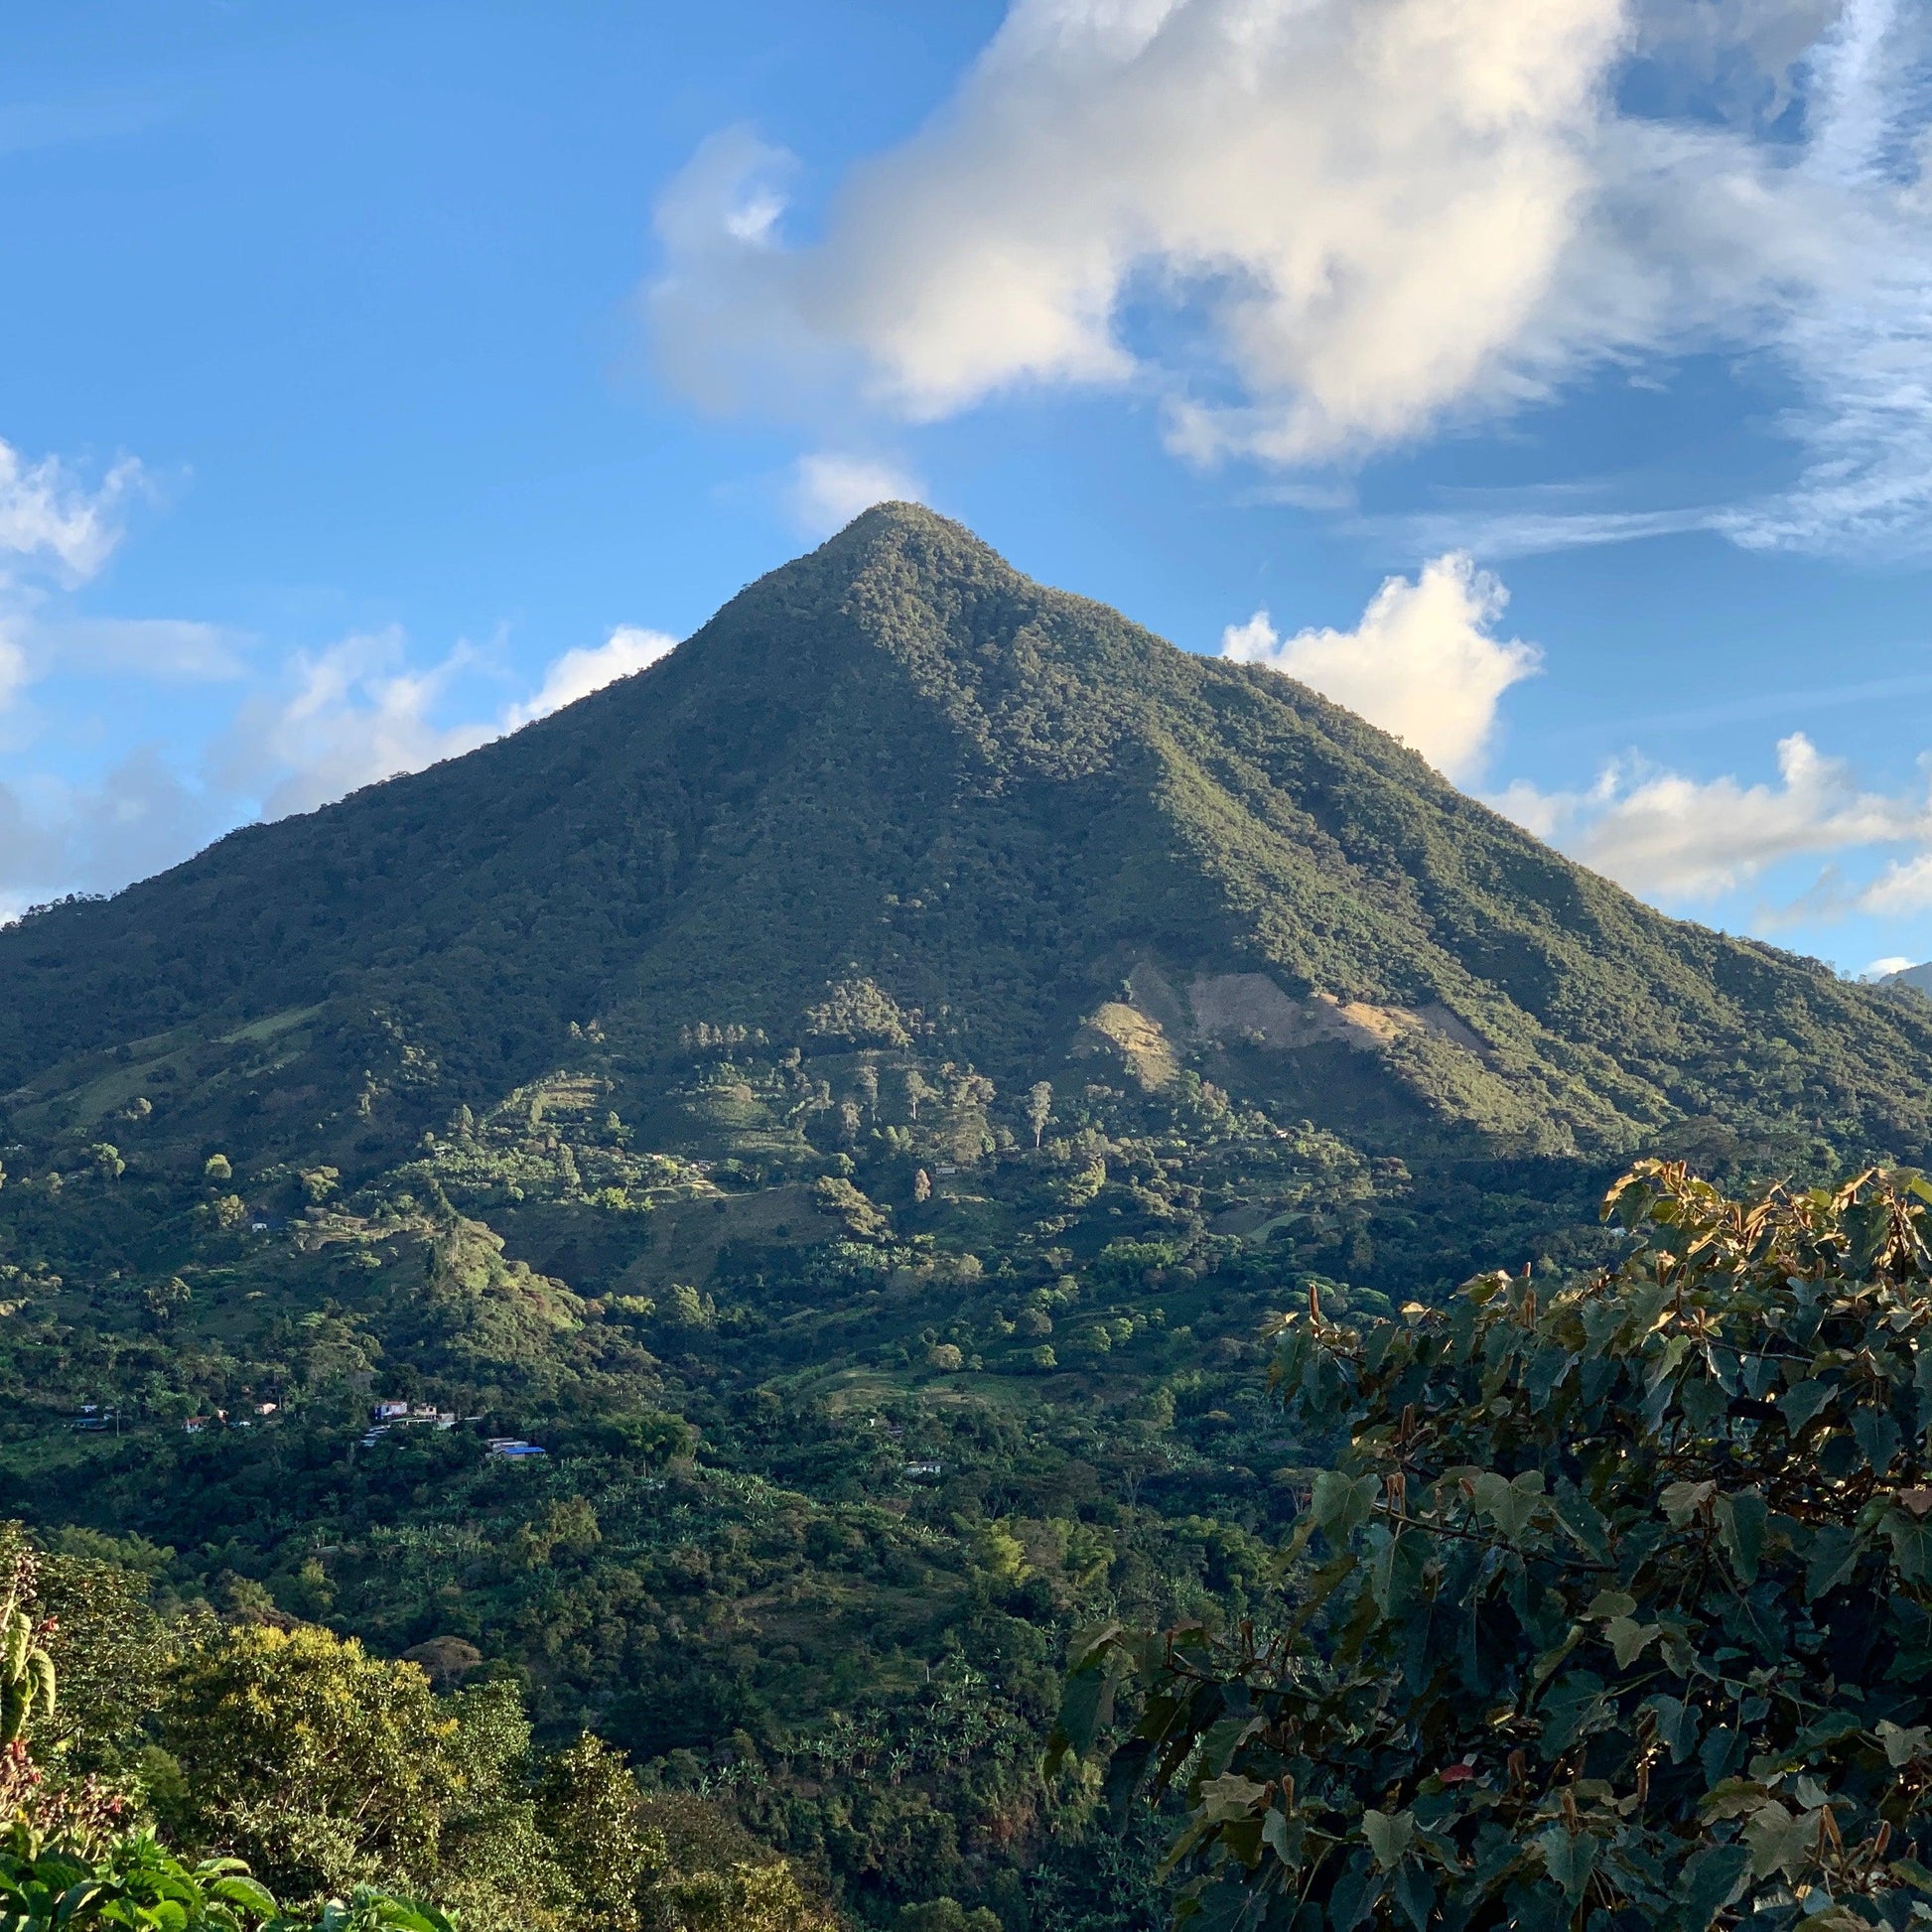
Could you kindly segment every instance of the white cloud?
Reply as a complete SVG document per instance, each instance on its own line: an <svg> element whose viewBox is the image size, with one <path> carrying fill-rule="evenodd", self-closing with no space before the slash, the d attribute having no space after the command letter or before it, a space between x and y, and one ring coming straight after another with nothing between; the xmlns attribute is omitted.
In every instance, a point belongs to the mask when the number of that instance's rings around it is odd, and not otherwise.
<svg viewBox="0 0 1932 1932"><path fill-rule="evenodd" d="M145 674L163 673L192 653L207 660L219 634L212 627L165 621L145 623L108 620L79 621L61 615L59 591L77 588L100 571L123 535L115 513L123 497L143 480L140 466L130 458L115 463L95 486L84 484L59 456L29 461L12 445L0 438L0 713L12 707L31 683L63 663L115 658L119 667Z"/></svg>
<svg viewBox="0 0 1932 1932"><path fill-rule="evenodd" d="M0 714L8 714L33 686L51 677L112 674L118 678L168 682L211 682L237 679L246 673L248 637L223 626L186 620L79 618L0 578ZM16 719L30 739L40 724L30 716Z"/></svg>
<svg viewBox="0 0 1932 1932"><path fill-rule="evenodd" d="M1892 862L1879 877L1860 895L1857 902L1860 910L1881 915L1898 915L1922 911L1932 906L1932 853L1921 853L1912 857Z"/></svg>
<svg viewBox="0 0 1932 1932"><path fill-rule="evenodd" d="M568 650L551 662L535 693L487 718L457 716L460 678L479 667L480 653L461 643L428 669L413 669L399 629L350 636L321 651L294 653L275 687L254 692L207 755L199 783L182 777L152 747L137 748L95 780L74 782L40 773L0 783L0 923L37 899L76 891L113 891L182 860L239 822L311 810L367 784L467 752L660 660L676 643L666 633L623 624L601 647ZM182 625L180 675L226 675L223 658L197 654L219 639ZM143 629L131 625L102 632L94 643L117 650L138 643ZM11 660L4 625L0 623L0 700ZM174 633L165 624L156 635L165 644Z"/></svg>
<svg viewBox="0 0 1932 1932"><path fill-rule="evenodd" d="M50 456L30 464L13 446L0 439L0 550L20 558L52 561L71 583L95 576L120 539L121 531L112 512L141 476L140 465L127 458L113 465L99 485L91 490L76 481L59 458Z"/></svg>
<svg viewBox="0 0 1932 1932"><path fill-rule="evenodd" d="M1910 955L1888 955L1869 962L1858 977L1867 981L1880 981L1894 974L1908 969L1916 963Z"/></svg>
<svg viewBox="0 0 1932 1932"><path fill-rule="evenodd" d="M663 365L708 401L735 393L749 344L860 360L876 396L916 419L945 414L1021 382L1118 383L1148 372L1128 342L1122 311L1148 293L1192 309L1243 399L1230 409L1180 402L1173 433L1195 455L1236 448L1291 462L1413 434L1476 395L1512 396L1538 384L1552 345L1524 345L1590 203L1592 146L1605 112L1605 77L1628 33L1623 0L1518 0L1447 9L1438 0L1020 0L949 105L903 148L857 169L837 202L821 245L789 255L776 244L786 159L742 133L709 142L659 206L666 266L648 298Z"/></svg>
<svg viewBox="0 0 1932 1932"><path fill-rule="evenodd" d="M1778 783L1746 784L1727 774L1708 781L1613 761L1587 791L1549 794L1518 782L1490 801L1527 829L1641 896L1679 901L1709 900L1746 884L1780 861L1932 837L1932 811L1924 794L1892 795L1862 790L1846 761L1823 757L1804 733L1794 733L1777 743ZM1902 873L1892 902L1883 903L1874 886L1859 901L1866 911L1906 910L1911 890ZM1932 904L1932 860L1919 860L1923 901Z"/></svg>
<svg viewBox="0 0 1932 1932"><path fill-rule="evenodd" d="M8 709L28 682L30 674L27 653L20 637L21 626L18 620L9 618L4 611L0 611L0 713Z"/></svg>
<svg viewBox="0 0 1932 1932"><path fill-rule="evenodd" d="M1447 547L1469 550L1492 560L1618 544L1721 527L1726 513L1711 508L1624 510L1609 508L1552 509L1521 503L1433 510L1390 518L1356 518L1354 532L1424 550Z"/></svg>
<svg viewBox="0 0 1932 1932"><path fill-rule="evenodd" d="M538 690L528 701L511 706L503 716L503 730L513 730L575 702L620 679L635 674L660 660L676 647L677 639L667 633L632 625L618 625L602 646L569 649L551 663Z"/></svg>
<svg viewBox="0 0 1932 1932"><path fill-rule="evenodd" d="M946 415L1022 385L1130 385L1164 400L1173 447L1199 461L1235 454L1286 465L1325 464L1552 394L1582 369L1702 347L1763 351L1797 378L1803 399L1786 424L1809 458L1797 487L1755 502L1525 522L1517 546L1620 540L1673 528L1713 528L1747 546L1913 550L1932 533L1932 184L1925 127L1932 15L1901 0L1019 0L947 104L907 142L853 169L805 245L784 235L795 162L742 128L707 141L658 205L662 264L645 297L657 358L672 382L708 405L751 404L807 416L853 394L914 421ZM1637 63L1645 111L1620 111L1615 90Z"/></svg>
<svg viewBox="0 0 1932 1932"><path fill-rule="evenodd" d="M1265 611L1223 632L1221 654L1239 661L1265 664L1305 683L1398 737L1451 777L1468 776L1480 767L1494 729L1499 701L1508 687L1537 670L1541 656L1534 646L1490 634L1508 600L1504 587L1462 553L1449 553L1425 564L1416 582L1393 576L1381 585L1354 630L1306 629L1284 639L1277 634Z"/></svg>
<svg viewBox="0 0 1932 1932"><path fill-rule="evenodd" d="M792 157L738 126L710 136L656 201L654 223L664 267L643 293L641 305L653 356L664 379L704 407L718 409L757 405L781 414L834 381L825 361L827 345L812 342L797 317L786 281L791 267L779 248L776 228L785 205L785 186L796 168Z"/></svg>
<svg viewBox="0 0 1932 1932"><path fill-rule="evenodd" d="M787 503L794 521L809 536L826 536L838 530L869 507L886 500L923 501L922 487L915 480L892 464L872 459L832 453L816 453L801 458L794 469L787 490Z"/></svg>

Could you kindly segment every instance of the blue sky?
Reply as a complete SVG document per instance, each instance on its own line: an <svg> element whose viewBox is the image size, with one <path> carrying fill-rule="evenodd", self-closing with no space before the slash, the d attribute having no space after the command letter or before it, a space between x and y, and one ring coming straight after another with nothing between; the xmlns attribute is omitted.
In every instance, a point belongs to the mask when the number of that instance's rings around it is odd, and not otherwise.
<svg viewBox="0 0 1932 1932"><path fill-rule="evenodd" d="M73 2L0 25L0 911L71 890L112 890L250 818L297 810L474 744L649 660L741 587L884 493L914 494L968 522L1030 573L1112 603L1189 649L1234 652L1300 675L1407 738L1459 782L1668 909L1861 969L1932 955L1932 57L1927 9L1884 0L1028 0L907 7L879 0L720 0L698 7Z"/></svg>

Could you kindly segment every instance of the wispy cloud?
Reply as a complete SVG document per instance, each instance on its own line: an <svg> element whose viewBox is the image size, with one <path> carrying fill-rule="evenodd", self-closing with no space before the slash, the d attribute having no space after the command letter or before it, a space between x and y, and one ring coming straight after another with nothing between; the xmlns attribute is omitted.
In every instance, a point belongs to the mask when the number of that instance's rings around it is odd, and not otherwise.
<svg viewBox="0 0 1932 1932"><path fill-rule="evenodd" d="M130 457L116 460L96 482L89 483L58 455L29 460L14 446L0 439L0 714L7 713L38 678L63 665L106 661L143 675L204 674L231 645L211 626L163 621L82 620L71 613L69 595L98 574L124 535L118 511L145 479L140 465Z"/></svg>
<svg viewBox="0 0 1932 1932"><path fill-rule="evenodd" d="M142 747L122 758L97 778L79 783L44 774L0 783L0 917L13 916L34 900L74 891L111 891L184 859L233 824L232 805L180 775L153 747Z"/></svg>
<svg viewBox="0 0 1932 1932"><path fill-rule="evenodd" d="M1394 517L1353 519L1348 526L1353 532L1408 551L1456 547L1495 560L1618 544L1721 527L1725 512L1712 508L1662 509L1587 509L1565 510L1491 505L1421 512Z"/></svg>
<svg viewBox="0 0 1932 1932"><path fill-rule="evenodd" d="M35 621L30 627L33 653L42 670L110 671L166 681L218 682L240 678L248 668L252 638L230 627L197 621L57 616Z"/></svg>
<svg viewBox="0 0 1932 1932"><path fill-rule="evenodd" d="M1928 179L1928 22L1924 11L1889 0L1848 0L1836 25L1815 50L1810 110L1814 131L1796 173L1839 223L1829 271L1798 292L1771 340L1798 377L1803 399L1786 421L1810 458L1794 489L1725 514L1718 527L1746 547L1899 554L1932 547L1932 179Z"/></svg>
<svg viewBox="0 0 1932 1932"><path fill-rule="evenodd" d="M95 616L76 608L75 593L100 571L123 538L122 510L146 479L138 461L122 457L91 481L61 456L29 457L0 440L0 706L21 745L30 744L38 721L21 699L37 682L64 675L185 682L245 682L241 703L191 768L178 767L151 746L136 746L96 777L81 779L16 765L0 782L0 917L51 892L111 889L182 859L236 822L309 810L361 786L469 751L653 664L676 646L669 634L635 625L617 624L600 645L567 649L548 663L534 690L506 704L477 705L478 685L501 674L484 653L463 642L424 666L398 626L356 633L321 648L287 653L276 663L262 640L218 624L194 620Z"/></svg>
<svg viewBox="0 0 1932 1932"><path fill-rule="evenodd" d="M460 701L459 686L482 665L483 653L461 641L428 666L416 664L400 627L350 635L320 651L293 653L274 687L249 696L209 757L209 782L269 820L314 809L353 790L472 751L660 661L677 643L669 634L635 625L618 625L601 646L571 648L553 659L531 695L482 716Z"/></svg>
<svg viewBox="0 0 1932 1932"><path fill-rule="evenodd" d="M320 650L295 652L248 697L190 773L178 769L153 747L137 747L95 779L76 781L42 773L0 781L0 919L15 915L33 899L73 890L110 891L179 862L238 823L311 810L361 787L475 749L657 662L676 645L668 633L619 624L603 644L559 653L528 696L481 715L466 705L473 675L486 671L484 654L462 642L428 665L417 664L400 628L353 634ZM224 674L222 659L209 657L206 674ZM5 671L4 638L0 638L0 677Z"/></svg>
<svg viewBox="0 0 1932 1932"><path fill-rule="evenodd" d="M435 716L454 679L476 659L470 646L459 644L435 664L421 670L409 666L404 634L394 625L381 631L355 634L317 652L298 652L290 661L281 692L257 694L245 701L213 754L212 773L221 790L260 799L260 816L271 819L309 810L362 786L474 749L496 734L491 726L474 720L442 725Z"/></svg>

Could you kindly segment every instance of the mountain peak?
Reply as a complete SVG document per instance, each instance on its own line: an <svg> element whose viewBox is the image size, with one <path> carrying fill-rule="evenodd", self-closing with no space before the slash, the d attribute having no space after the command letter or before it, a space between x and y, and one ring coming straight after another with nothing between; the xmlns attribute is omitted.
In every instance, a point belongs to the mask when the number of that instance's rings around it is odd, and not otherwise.
<svg viewBox="0 0 1932 1932"><path fill-rule="evenodd" d="M1932 1010L1839 983L1821 967L1666 919L1457 792L1387 736L1272 671L1185 654L1102 606L1030 582L963 526L917 504L874 505L821 547L750 585L665 662L482 750L297 819L248 829L104 904L66 906L0 932L0 1088L20 1109L87 1131L128 1080L90 1055L183 1055L261 1096L262 1132L290 1144L325 1130L378 1057L403 1053L424 1116L541 1073L594 1021L641 1080L679 1032L703 1022L789 1037L831 985L863 983L945 1033L947 1054L1010 1081L1091 1051L1120 1060L1120 1078L1201 1077L1399 1148L1431 1136L1551 1154L1628 1149L1687 1116L1807 1119L1845 1145L1925 1148ZM1765 1053L1786 1069L1770 1086L1752 1070Z"/></svg>

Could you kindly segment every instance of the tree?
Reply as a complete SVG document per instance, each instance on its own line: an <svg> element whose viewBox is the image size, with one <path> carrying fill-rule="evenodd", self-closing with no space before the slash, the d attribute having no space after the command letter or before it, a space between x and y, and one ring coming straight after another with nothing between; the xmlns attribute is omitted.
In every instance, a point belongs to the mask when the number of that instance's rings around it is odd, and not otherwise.
<svg viewBox="0 0 1932 1932"><path fill-rule="evenodd" d="M812 1035L835 1037L858 1043L903 1047L911 1043L908 1018L876 982L864 978L839 981L827 988L827 1001L806 1011L807 1032Z"/></svg>
<svg viewBox="0 0 1932 1932"><path fill-rule="evenodd" d="M924 1102L939 1097L938 1090L932 1087L916 1067L906 1068L904 1076L904 1090L910 1118L916 1124L920 1105Z"/></svg>
<svg viewBox="0 0 1932 1932"><path fill-rule="evenodd" d="M1146 1702L1113 1765L1116 1786L1182 1787L1191 1815L1173 1851L1183 1916L1207 1926L1649 1926L1695 1932L1715 1924L1904 1925L1932 1899L1932 1347L1925 1179L1871 1172L1842 1189L1729 1200L1679 1167L1650 1162L1623 1177L1605 1205L1635 1240L1620 1265L1542 1296L1532 1275L1479 1277L1449 1306L1350 1329L1311 1309L1287 1324L1273 1382L1303 1425L1344 1433L1292 1546L1305 1563L1275 1630L1097 1631L1077 1648L1054 1756L1082 1747L1106 1725L1115 1693L1137 1676Z"/></svg>
<svg viewBox="0 0 1932 1932"><path fill-rule="evenodd" d="M893 1932L1000 1932L1000 1919L985 1906L969 1910L948 1896L923 1903L900 1906Z"/></svg>
<svg viewBox="0 0 1932 1932"><path fill-rule="evenodd" d="M1034 1135L1036 1150L1040 1145L1044 1128L1050 1120L1053 1096L1052 1086L1042 1079L1029 1088L1026 1104L1026 1120Z"/></svg>
<svg viewBox="0 0 1932 1932"><path fill-rule="evenodd" d="M377 1878L425 1883L437 1867L445 1812L458 1799L457 1720L433 1698L426 1677L412 1665L389 1663L316 1625L285 1629L241 1622L203 1630L179 1664L159 1721L160 1742L181 1762L186 1794L170 1822L190 1845L235 1851L274 1887L296 1891L341 1891Z"/></svg>
<svg viewBox="0 0 1932 1932"><path fill-rule="evenodd" d="M859 1067L855 1076L855 1083L870 1120L877 1122L879 1079L877 1066L868 1060Z"/></svg>
<svg viewBox="0 0 1932 1932"><path fill-rule="evenodd" d="M563 1870L571 1881L573 1898L597 1925L619 1932L630 1932L641 1924L645 1890L668 1863L662 1835L643 1825L636 1786L622 1757L596 1735L587 1732L573 1745L550 1760L538 1792L538 1816Z"/></svg>

